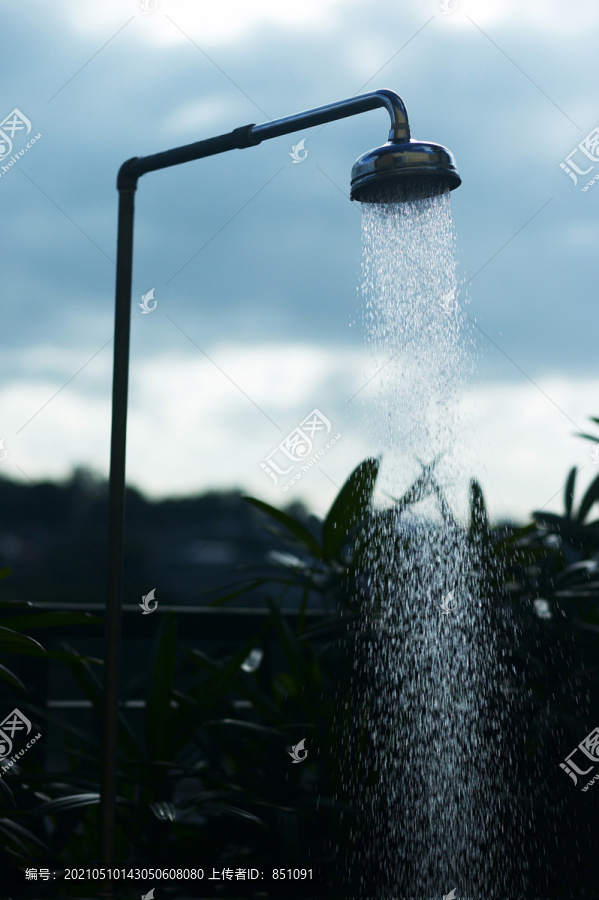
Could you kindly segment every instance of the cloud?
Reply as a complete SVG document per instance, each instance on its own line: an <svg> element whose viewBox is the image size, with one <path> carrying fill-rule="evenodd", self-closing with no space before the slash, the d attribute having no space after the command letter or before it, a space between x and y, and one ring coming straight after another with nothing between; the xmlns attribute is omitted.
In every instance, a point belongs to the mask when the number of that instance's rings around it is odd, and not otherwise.
<svg viewBox="0 0 599 900"><path fill-rule="evenodd" d="M225 4L200 4L186 0L130 0L124 5L121 0L106 0L101 4L88 4L85 8L73 0L64 4L63 14L74 29L81 34L97 33L126 20L127 16L137 16L143 23L146 40L154 44L164 46L180 44L193 39L203 45L214 45L247 40L264 27L300 31L315 28L329 30L338 24L342 8L347 6L347 0L302 0L296 3L282 3L277 0L230 0Z"/></svg>
<svg viewBox="0 0 599 900"><path fill-rule="evenodd" d="M363 352L305 344L247 346L228 343L209 348L210 361L201 354L162 354L134 363L131 372L127 480L153 497L199 492L215 488L241 488L279 506L298 498L322 515L353 468L366 457L383 455L379 501L385 502L383 488L391 493L402 492L419 473L419 463L401 436L385 447L373 420L387 401L387 415L402 424L404 416L394 385L379 381L377 405L373 405L374 383L349 404L348 400L378 368L378 363ZM557 375L538 383L541 390L528 382L469 384L456 398L456 413L461 421L438 473L457 514L464 516L469 478L475 475L481 482L492 517L527 518L534 508L561 509L561 488L571 465L581 466L580 483L587 484L596 473L591 444L573 436L577 425L586 431L588 416L598 413L599 379L565 379ZM88 465L107 476L110 424L109 373L106 360L99 357L61 391L76 357L68 358L60 375L58 361L52 353L33 354L45 376L23 374L0 391L7 459L1 464L4 475L21 480L66 476L74 465ZM317 407L343 437L286 493L273 484L260 465L285 437ZM439 447L429 447L423 461L432 459Z"/></svg>
<svg viewBox="0 0 599 900"><path fill-rule="evenodd" d="M547 0L530 0L525 5L517 0L444 0L436 4L431 4L431 9L437 6L436 12L440 13L445 21L453 27L472 27L469 17L482 27L501 30L517 28L521 30L544 31L551 33L562 32L572 34L579 33L593 26L599 19L599 12L593 0L582 0L576 6L576 15L566 6L555 4L549 10Z"/></svg>

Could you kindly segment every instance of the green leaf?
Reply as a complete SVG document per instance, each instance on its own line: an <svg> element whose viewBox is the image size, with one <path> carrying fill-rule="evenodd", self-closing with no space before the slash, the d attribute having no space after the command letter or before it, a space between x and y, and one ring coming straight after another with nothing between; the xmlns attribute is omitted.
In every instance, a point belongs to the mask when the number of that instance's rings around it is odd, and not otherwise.
<svg viewBox="0 0 599 900"><path fill-rule="evenodd" d="M240 669L238 678L235 684L235 691L243 698L250 701L254 710L264 716L266 720L278 724L285 722L285 717L281 711L259 685L258 673L249 673ZM204 654L196 655L196 651L186 651L199 664L213 674L217 675L219 671L219 664L211 660ZM196 702L175 690L176 699L181 699L189 705Z"/></svg>
<svg viewBox="0 0 599 900"><path fill-rule="evenodd" d="M587 439L595 443L599 443L599 436L590 434L584 433L575 432L574 435L580 437L584 439Z"/></svg>
<svg viewBox="0 0 599 900"><path fill-rule="evenodd" d="M337 554L342 548L345 543L350 532L359 524L364 521L371 506L373 492L380 465L380 459L369 458L360 464L351 474L341 489L329 511L323 523L322 533L323 537L323 552L325 557L329 558Z"/></svg>
<svg viewBox="0 0 599 900"><path fill-rule="evenodd" d="M556 514L534 511L533 516L535 521L548 527L551 531L560 535L567 541L577 546L582 547L586 546L594 540L596 543L598 535L596 530L575 520L571 521L564 516L560 516Z"/></svg>
<svg viewBox="0 0 599 900"><path fill-rule="evenodd" d="M205 803L210 801L228 797L232 794L232 789L226 792L220 791L206 791L186 797L178 802L178 808L182 810L194 809L202 809ZM252 805L261 806L270 809L280 810L284 812L294 812L294 807L285 806L278 803L265 800L257 796L250 792L244 791L243 794ZM231 786L235 790L239 791L239 788Z"/></svg>
<svg viewBox="0 0 599 900"><path fill-rule="evenodd" d="M68 662L72 654L59 651L50 651L45 649L38 641L31 637L0 625L0 652L11 653L27 656L43 657L46 659L57 659L64 660ZM84 659L88 662L96 664L102 664L101 660L91 657L85 657L81 656L80 659Z"/></svg>
<svg viewBox="0 0 599 900"><path fill-rule="evenodd" d="M45 648L36 640L6 627L0 626L0 651L9 652L19 652L34 651L37 655L40 651L44 654L46 653Z"/></svg>
<svg viewBox="0 0 599 900"><path fill-rule="evenodd" d="M592 482L581 501L577 516L578 521L582 523L595 502L599 501L599 474Z"/></svg>
<svg viewBox="0 0 599 900"><path fill-rule="evenodd" d="M263 820L246 810L228 804L207 802L201 806L204 813L209 813L232 816L238 818L251 821L261 826L267 828L266 824Z"/></svg>
<svg viewBox="0 0 599 900"><path fill-rule="evenodd" d="M448 502L442 489L432 474L429 474L429 478L433 492L435 493L444 522L454 527L457 527L457 525Z"/></svg>
<svg viewBox="0 0 599 900"><path fill-rule="evenodd" d="M18 823L8 818L0 818L0 832L2 832L19 846L23 850L31 852L31 848L26 848L22 841L23 840L41 850L47 855L50 851L46 844L41 841L38 837Z"/></svg>
<svg viewBox="0 0 599 900"><path fill-rule="evenodd" d="M159 821L174 821L177 817L177 809L174 803L162 801L156 801L149 804L151 810Z"/></svg>
<svg viewBox="0 0 599 900"><path fill-rule="evenodd" d="M87 699L91 701L96 712L100 714L102 710L103 698L103 688L99 679L96 674L79 655L74 649L64 642L63 645L69 655L67 662L68 665L83 691Z"/></svg>
<svg viewBox="0 0 599 900"><path fill-rule="evenodd" d="M26 692L27 692L27 688L25 686L15 674L4 666L5 665L0 664L0 677L1 679Z"/></svg>
<svg viewBox="0 0 599 900"><path fill-rule="evenodd" d="M228 718L217 720L210 720L202 723L202 727L215 726L231 726L235 728L239 728L262 734L274 736L284 736L284 733L278 729L264 726L256 723Z"/></svg>
<svg viewBox="0 0 599 900"><path fill-rule="evenodd" d="M48 801L35 808L34 813L42 815L50 815L59 812L99 804L101 795L97 792L82 792Z"/></svg>
<svg viewBox="0 0 599 900"><path fill-rule="evenodd" d="M295 691L298 701L305 708L312 712L310 699L320 687L320 672L315 662L306 658L298 641L279 610L271 601L267 600L271 613L271 618L277 632L286 657L295 687Z"/></svg>
<svg viewBox="0 0 599 900"><path fill-rule="evenodd" d="M577 467L573 467L570 471L565 486L564 503L566 515L568 518L572 518L572 514L574 495L575 483L577 472Z"/></svg>
<svg viewBox="0 0 599 900"><path fill-rule="evenodd" d="M11 789L7 779L0 779L0 795L3 794L4 795L4 799L14 807L18 806L17 805L15 800L13 791Z"/></svg>
<svg viewBox="0 0 599 900"><path fill-rule="evenodd" d="M89 665L90 661L96 661L82 656L65 642L62 643L67 652L62 655L86 697L91 702L96 714L101 715L103 709L104 695L103 685L97 675ZM134 758L139 756L139 749L132 732L123 715L119 712L119 743L125 753Z"/></svg>
<svg viewBox="0 0 599 900"><path fill-rule="evenodd" d="M401 513L410 506L430 496L433 490L428 473L422 473L416 480L407 490L401 498L392 497L395 503L395 507L392 511L394 521L396 521L397 514Z"/></svg>
<svg viewBox="0 0 599 900"><path fill-rule="evenodd" d="M489 522L483 493L481 487L476 479L471 479L470 484L470 533L473 538L487 534L489 530Z"/></svg>
<svg viewBox="0 0 599 900"><path fill-rule="evenodd" d="M188 692L205 711L209 711L224 699L233 686L241 670L242 665L252 649L259 645L269 626L268 622L258 635L253 636L247 644L227 662L223 663L213 661L205 654L197 649L189 650L189 655L203 668L210 672L211 677L195 688Z"/></svg>
<svg viewBox="0 0 599 900"><path fill-rule="evenodd" d="M276 521L281 524L289 531L316 557L320 559L322 556L322 551L317 541L308 529L303 525L284 512L261 501L245 495L244 499Z"/></svg>
<svg viewBox="0 0 599 900"><path fill-rule="evenodd" d="M421 474L408 489L404 495L399 499L392 497L396 505L394 512L395 516L399 513L403 512L406 508L428 497L433 491L436 483L432 476L432 472L442 454L438 454L430 464L423 464L419 459L418 461L423 470Z"/></svg>
<svg viewBox="0 0 599 900"><path fill-rule="evenodd" d="M304 586L298 620L298 634L303 634L305 627L305 621L308 602L312 588L312 577L310 576L307 580Z"/></svg>

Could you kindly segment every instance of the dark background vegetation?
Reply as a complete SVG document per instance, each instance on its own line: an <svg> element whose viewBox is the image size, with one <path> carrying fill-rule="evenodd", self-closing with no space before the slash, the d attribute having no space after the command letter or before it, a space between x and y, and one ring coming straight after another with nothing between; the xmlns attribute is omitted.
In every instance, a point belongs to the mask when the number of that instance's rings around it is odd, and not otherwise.
<svg viewBox="0 0 599 900"><path fill-rule="evenodd" d="M212 493L190 498L150 501L133 488L127 488L124 601L137 604L152 587L164 603L198 603L203 592L230 583L235 572L247 571L247 567L264 567L269 551L284 548L284 543L265 532L261 515L237 493ZM0 588L0 595L38 602L106 603L106 579L108 500L107 483L80 467L66 483L21 483L0 479L0 508L8 513L0 524L0 561L11 568L11 580ZM289 511L306 521L309 515L299 503L289 507ZM243 605L256 605L260 596L251 593L237 601Z"/></svg>
<svg viewBox="0 0 599 900"><path fill-rule="evenodd" d="M371 507L379 462L368 459L351 475L322 523L298 507L282 512L232 494L150 504L133 491L128 498L126 603L135 604L154 586L161 612L144 617L133 608L125 615L124 706L120 712L118 865L129 867L212 867L312 868L313 882L244 883L156 886L157 896L350 897L386 895L383 860L368 837L374 825L365 798L380 777L366 720L368 689L359 665L365 642L374 637L373 594L364 587L376 558L364 552L365 526L373 533L427 497L436 495L442 516L450 514L430 465L389 512ZM599 477L576 504L574 469L566 482L563 515L535 514L525 528L489 524L481 488L472 481L467 537L485 558L485 592L502 650L503 728L495 751L510 775L501 785L508 870L497 872L498 896L595 899L599 882L594 788L583 794L558 765L599 722L599 520L591 520L599 495ZM0 595L3 715L18 706L44 736L0 781L0 857L7 897L81 896L82 887L24 882L25 866L55 869L96 865L102 651L101 609L89 605L104 602L106 487L80 471L67 485L22 486L0 481L0 500L4 514L0 549L8 565ZM302 765L293 765L287 753L302 738L310 755ZM74 710L55 705L61 697L86 702ZM396 550L409 553L410 533L403 533ZM354 850L366 848L359 873ZM376 815L386 814L383 797Z"/></svg>

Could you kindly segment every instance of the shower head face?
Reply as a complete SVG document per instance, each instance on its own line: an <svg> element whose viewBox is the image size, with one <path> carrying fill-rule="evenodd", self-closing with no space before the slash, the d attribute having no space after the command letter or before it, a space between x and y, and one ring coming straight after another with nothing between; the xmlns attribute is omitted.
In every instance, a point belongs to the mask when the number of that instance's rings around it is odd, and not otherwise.
<svg viewBox="0 0 599 900"><path fill-rule="evenodd" d="M457 188L461 183L452 154L442 145L411 140L406 142L390 141L381 147L369 151L358 159L352 168L350 200L375 203L398 202L429 197Z"/></svg>

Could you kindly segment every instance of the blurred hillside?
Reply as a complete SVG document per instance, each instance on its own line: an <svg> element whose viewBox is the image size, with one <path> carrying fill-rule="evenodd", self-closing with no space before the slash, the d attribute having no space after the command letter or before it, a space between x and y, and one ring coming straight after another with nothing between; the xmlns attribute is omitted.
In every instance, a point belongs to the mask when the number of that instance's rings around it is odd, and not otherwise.
<svg viewBox="0 0 599 900"><path fill-rule="evenodd" d="M248 574L264 575L273 568L267 557L274 549L286 550L285 545L266 530L264 517L237 492L211 493L193 497L150 501L134 488L128 488L126 502L124 603L140 602L142 596L154 587L161 601L182 604L199 604L208 602L205 592L228 586ZM0 478L0 565L11 568L11 575L0 585L0 599L14 598L39 602L105 602L107 589L108 517L108 484L85 469L78 468L67 482L20 483ZM255 606L260 596L255 591L235 600L235 606ZM309 525L309 516L298 502L286 508Z"/></svg>

